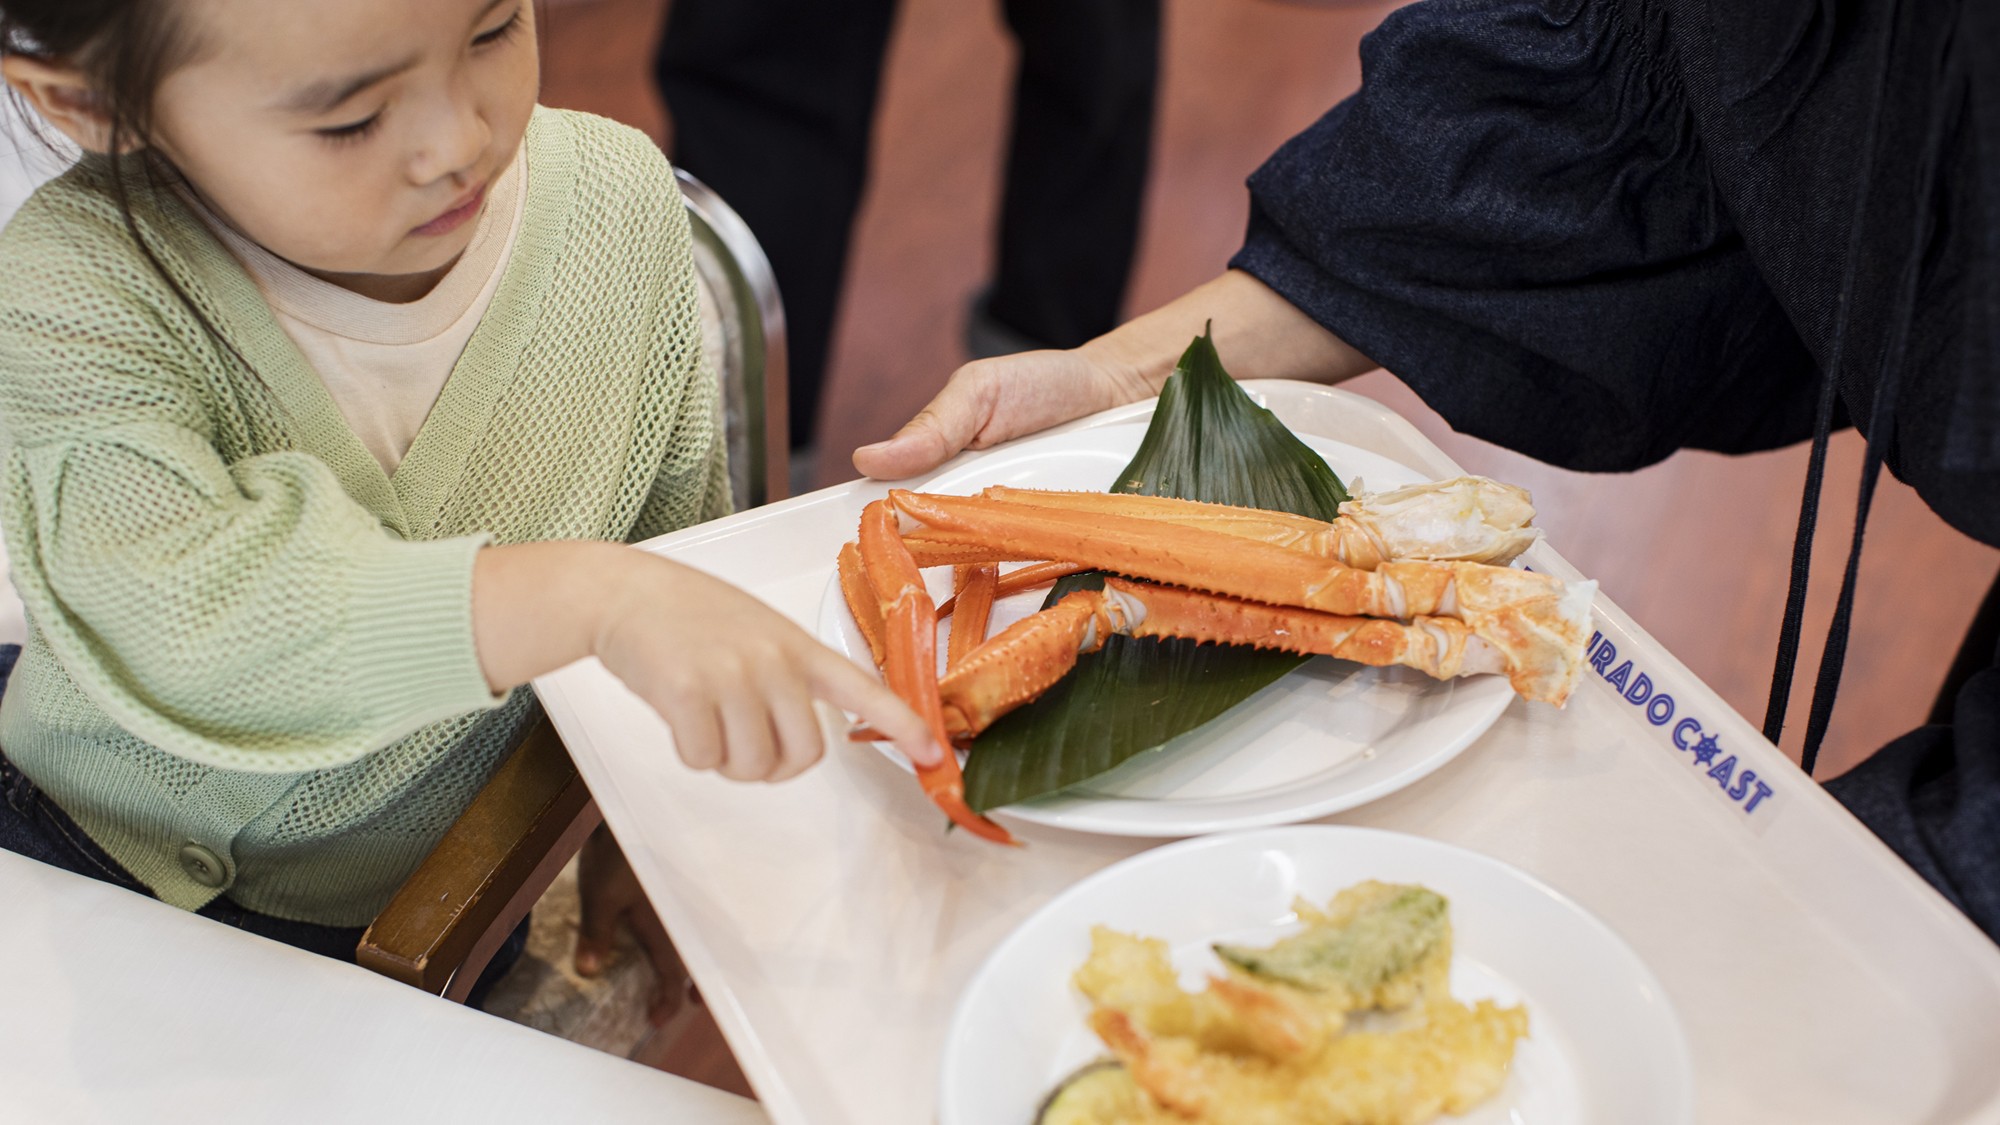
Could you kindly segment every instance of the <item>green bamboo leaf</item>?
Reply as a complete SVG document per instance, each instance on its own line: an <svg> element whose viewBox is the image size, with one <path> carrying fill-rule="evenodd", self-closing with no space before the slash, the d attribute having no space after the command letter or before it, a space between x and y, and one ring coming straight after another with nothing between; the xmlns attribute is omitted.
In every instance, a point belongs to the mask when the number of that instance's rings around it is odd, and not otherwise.
<svg viewBox="0 0 2000 1125"><path fill-rule="evenodd" d="M1093 778L1208 722L1297 667L1307 658L1234 646L1115 637L1099 652L1081 657L1075 670L1037 700L1005 716L973 743L966 767L967 798L972 807L982 811L1042 796ZM1331 521L1348 495L1332 469L1269 411L1256 405L1224 370L1207 331L1190 344L1166 384L1141 447L1110 491L1167 496L1284 511ZM1103 576L1091 573L1063 580L1049 596L1048 606L1075 588L1101 588Z"/></svg>

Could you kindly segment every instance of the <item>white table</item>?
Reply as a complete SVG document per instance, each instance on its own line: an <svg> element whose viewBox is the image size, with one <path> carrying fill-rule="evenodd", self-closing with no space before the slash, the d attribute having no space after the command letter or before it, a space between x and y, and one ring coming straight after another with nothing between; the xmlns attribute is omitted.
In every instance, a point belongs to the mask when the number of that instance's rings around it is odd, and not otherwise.
<svg viewBox="0 0 2000 1125"><path fill-rule="evenodd" d="M1565 892L1620 932L1663 982L1691 1037L1700 1122L2000 1122L2000 952L1610 601L1599 597L1597 672L1563 711L1518 702L1460 758L1405 791L1329 820L1394 829L1459 844L1519 866ZM940 830L941 818L911 780L870 748L837 747L823 766L779 787L740 785L681 767L663 722L593 661L586 661L537 682L544 701L773 1120L784 1125L917 1125L932 1120L940 1045L959 990L996 942L1038 906L1084 875L1157 843L1014 826L1028 846L1009 850ZM841 542L853 536L860 507L885 489L859 481L653 541L647 548L728 578L811 629ZM1460 470L1403 420L1355 394L1300 384L1251 384L1288 425L1379 453L1441 478ZM1565 577L1575 573L1546 545L1529 562ZM1070 429L1145 416L1148 403L1073 425Z"/></svg>
<svg viewBox="0 0 2000 1125"><path fill-rule="evenodd" d="M756 1103L453 1004L355 967L242 932L121 889L0 850L0 960L9 978L0 997L0 1121L28 1123L291 1123L380 1121L509 1123L640 1122L680 1125L760 1125L766 1120Z"/></svg>

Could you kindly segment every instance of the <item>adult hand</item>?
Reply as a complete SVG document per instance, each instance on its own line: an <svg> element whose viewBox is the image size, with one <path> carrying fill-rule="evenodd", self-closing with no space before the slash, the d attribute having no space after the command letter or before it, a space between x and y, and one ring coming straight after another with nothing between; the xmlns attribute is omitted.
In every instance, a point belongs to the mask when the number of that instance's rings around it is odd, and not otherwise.
<svg viewBox="0 0 2000 1125"><path fill-rule="evenodd" d="M1375 364L1249 274L1231 270L1165 305L1075 349L1036 351L972 362L961 367L925 409L888 440L855 450L854 467L872 479L902 479L931 470L961 450L982 448L1089 414L1156 395L1191 339L1212 328L1215 345L1236 378L1284 378L1334 382L1372 368Z"/></svg>
<svg viewBox="0 0 2000 1125"><path fill-rule="evenodd" d="M962 450L982 448L1157 393L1155 387L1129 367L1113 362L1088 346L1070 350L1041 350L975 361L960 367L932 402L889 439L854 450L853 463L866 476L884 480L904 479L931 470Z"/></svg>

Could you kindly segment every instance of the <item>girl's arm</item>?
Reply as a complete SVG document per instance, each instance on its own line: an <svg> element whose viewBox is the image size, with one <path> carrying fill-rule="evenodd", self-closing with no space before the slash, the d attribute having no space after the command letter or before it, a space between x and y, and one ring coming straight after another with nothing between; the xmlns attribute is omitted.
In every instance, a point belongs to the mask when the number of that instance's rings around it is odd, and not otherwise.
<svg viewBox="0 0 2000 1125"><path fill-rule="evenodd" d="M940 754L919 717L876 678L814 640L802 629L736 587L685 566L620 545L566 540L483 548L473 564L473 622L478 655L491 687L499 693L592 654L669 722L680 756L695 769L714 769L735 780L783 781L817 762L824 744L810 703L820 698L854 712L892 738L900 750L921 765L935 764Z"/></svg>
<svg viewBox="0 0 2000 1125"><path fill-rule="evenodd" d="M854 451L855 468L876 479L901 479L932 469L964 448L982 448L1095 412L1156 395L1190 341L1212 323L1216 346L1237 378L1287 378L1336 383L1377 366L1248 273L1231 270L1161 307L1077 348L1065 351L1045 350L976 361L961 367L929 405L890 439Z"/></svg>
<svg viewBox="0 0 2000 1125"><path fill-rule="evenodd" d="M218 451L202 386L202 355L169 336L134 331L145 320L117 301L77 302L29 271L0 271L0 414L9 444L0 497L18 589L70 682L132 737L209 767L258 772L294 772L345 765L428 724L494 704L499 689L593 653L669 720L688 759L736 776L785 777L821 753L814 697L854 709L917 760L937 759L915 715L870 677L752 598L712 578L623 546L579 541L488 547L477 537L403 541L347 494L330 466L310 454L288 449L227 461Z"/></svg>

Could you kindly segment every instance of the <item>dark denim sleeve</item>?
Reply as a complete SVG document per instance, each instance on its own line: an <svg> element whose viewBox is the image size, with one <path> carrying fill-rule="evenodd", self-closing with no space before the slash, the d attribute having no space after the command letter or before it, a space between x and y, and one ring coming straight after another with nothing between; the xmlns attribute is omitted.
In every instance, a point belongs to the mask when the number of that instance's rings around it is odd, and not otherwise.
<svg viewBox="0 0 2000 1125"><path fill-rule="evenodd" d="M1815 374L1810 358L1749 259L1713 184L1685 109L1608 7L1593 0L1430 0L1400 9L1364 40L1362 90L1280 149L1250 180L1253 207L1248 238L1231 264L1256 276L1413 387L1457 428L1568 468L1635 469L1687 445L1733 452L1772 447L1810 435Z"/></svg>

